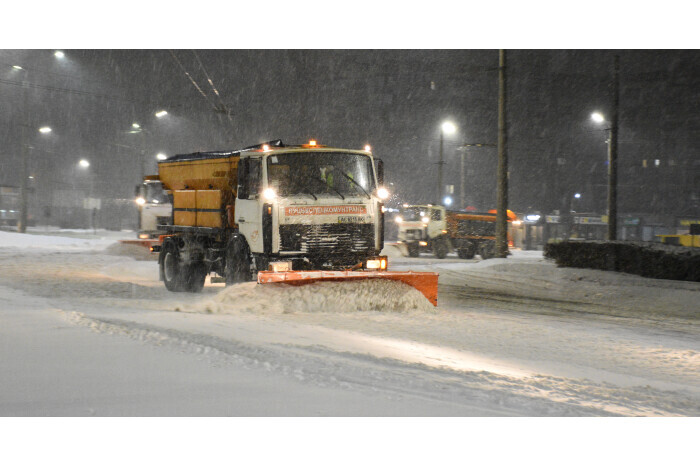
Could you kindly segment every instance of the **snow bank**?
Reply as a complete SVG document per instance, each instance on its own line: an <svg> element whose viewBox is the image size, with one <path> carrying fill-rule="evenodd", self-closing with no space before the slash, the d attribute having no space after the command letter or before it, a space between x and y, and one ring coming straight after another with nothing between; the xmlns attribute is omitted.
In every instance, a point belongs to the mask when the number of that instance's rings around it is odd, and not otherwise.
<svg viewBox="0 0 700 467"><path fill-rule="evenodd" d="M262 312L266 313L323 312L343 313L359 311L405 312L414 310L431 312L435 309L426 298L417 290L401 282L386 280L364 280L343 282L319 282L301 286L295 286L280 284L271 284L261 285L254 283L246 283L227 287L213 298L196 304L180 307L184 311L226 314L240 312Z"/></svg>
<svg viewBox="0 0 700 467"><path fill-rule="evenodd" d="M71 250L86 249L102 249L114 242L114 239L100 238L88 239L82 238L58 236L30 234L28 233L24 234L13 232L0 231L0 248L8 247L25 249L30 248L55 249Z"/></svg>

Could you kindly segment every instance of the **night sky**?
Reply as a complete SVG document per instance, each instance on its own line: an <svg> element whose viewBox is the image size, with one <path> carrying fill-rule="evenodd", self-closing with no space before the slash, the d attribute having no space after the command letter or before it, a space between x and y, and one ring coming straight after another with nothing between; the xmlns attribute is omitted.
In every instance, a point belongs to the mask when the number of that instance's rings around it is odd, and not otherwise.
<svg viewBox="0 0 700 467"><path fill-rule="evenodd" d="M496 148L490 147L459 149L462 144L495 143L497 134L498 50L83 50L63 49L64 59L55 58L54 49L0 50L0 141L0 185L20 185L22 122L28 121L26 138L37 197L50 200L52 189L86 188L89 176L75 166L82 157L91 161L92 191L98 197L130 198L143 170L155 171L155 155L236 148L278 138L288 143L301 143L313 138L329 146L359 148L371 143L375 155L383 159L394 202L435 202L440 124L448 119L458 127L457 134L445 137L445 184L453 185L457 203L460 197L460 157L465 157L466 204L482 209L495 208ZM595 110L610 116L613 55L620 55L620 209L621 213L699 214L700 150L700 51L690 50L508 50L508 107L510 180L509 207L516 212L549 212L570 207L573 193L581 193L574 210L604 214L606 190L607 126L594 124L589 117ZM130 134L132 122L138 122L145 131ZM54 130L43 136L36 130L46 124ZM170 113L160 120L153 115L162 108ZM20 83L28 82L26 97Z"/></svg>

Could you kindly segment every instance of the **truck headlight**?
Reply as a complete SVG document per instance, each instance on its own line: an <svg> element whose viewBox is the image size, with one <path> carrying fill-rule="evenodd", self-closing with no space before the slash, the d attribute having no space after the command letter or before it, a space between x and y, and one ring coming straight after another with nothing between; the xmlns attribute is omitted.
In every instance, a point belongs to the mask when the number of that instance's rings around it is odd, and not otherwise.
<svg viewBox="0 0 700 467"><path fill-rule="evenodd" d="M402 217L400 216L396 216L395 218L395 222L398 223L402 223L403 221Z"/></svg>
<svg viewBox="0 0 700 467"><path fill-rule="evenodd" d="M276 191L272 188L266 188L263 192L263 196L265 199L270 201L275 199L276 197Z"/></svg>
<svg viewBox="0 0 700 467"><path fill-rule="evenodd" d="M421 219L423 223L428 223L430 219L428 217L424 217Z"/></svg>
<svg viewBox="0 0 700 467"><path fill-rule="evenodd" d="M388 265L388 259L384 256L371 259L367 259L365 268L367 269L386 270Z"/></svg>

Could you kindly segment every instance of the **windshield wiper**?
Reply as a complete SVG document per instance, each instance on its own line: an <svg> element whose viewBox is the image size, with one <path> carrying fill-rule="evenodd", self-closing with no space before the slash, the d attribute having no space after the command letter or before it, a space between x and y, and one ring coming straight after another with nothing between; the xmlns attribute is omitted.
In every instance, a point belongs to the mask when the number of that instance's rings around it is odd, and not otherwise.
<svg viewBox="0 0 700 467"><path fill-rule="evenodd" d="M340 191L333 187L328 185L326 180L323 179L319 177L310 177L311 180L314 180L321 183L325 186L332 189L333 190L344 200L345 200L345 198Z"/></svg>
<svg viewBox="0 0 700 467"><path fill-rule="evenodd" d="M357 182L351 177L343 172L340 172L343 176L349 180L361 189L365 194L368 198L371 198L370 194Z"/></svg>
<svg viewBox="0 0 700 467"><path fill-rule="evenodd" d="M305 191L306 193L311 195L314 199L315 200L319 199L316 196L311 190L307 189Z"/></svg>

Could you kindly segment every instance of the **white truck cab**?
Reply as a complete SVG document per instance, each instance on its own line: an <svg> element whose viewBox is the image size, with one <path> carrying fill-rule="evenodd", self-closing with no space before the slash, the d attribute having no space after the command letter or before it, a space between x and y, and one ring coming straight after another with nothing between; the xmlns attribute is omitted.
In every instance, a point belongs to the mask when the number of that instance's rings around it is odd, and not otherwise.
<svg viewBox="0 0 700 467"><path fill-rule="evenodd" d="M261 150L242 153L239 165L237 194L235 202L235 220L256 262L256 269L266 268L265 262L278 259L302 259L317 268L350 265L370 256L378 255L383 247L383 201L387 193L381 186L381 173L376 172L371 152L307 145L282 148L267 147Z"/></svg>
<svg viewBox="0 0 700 467"><path fill-rule="evenodd" d="M446 210L444 206L427 204L429 205L404 205L396 219L398 226L398 242L406 245L408 256L417 257L421 251L431 251L439 258L444 258L449 250L449 242L446 236L447 230Z"/></svg>

